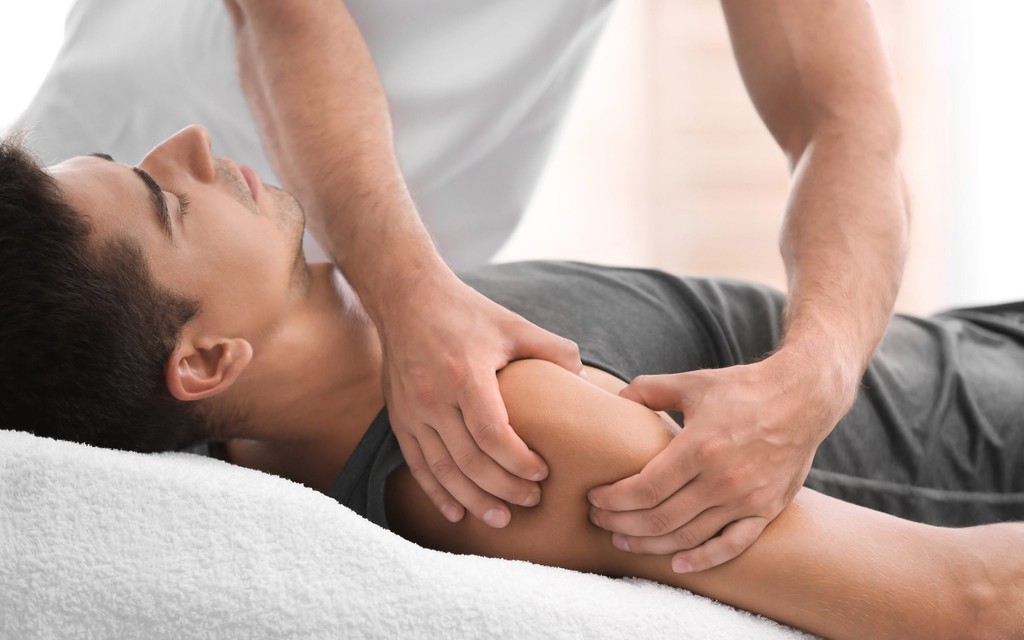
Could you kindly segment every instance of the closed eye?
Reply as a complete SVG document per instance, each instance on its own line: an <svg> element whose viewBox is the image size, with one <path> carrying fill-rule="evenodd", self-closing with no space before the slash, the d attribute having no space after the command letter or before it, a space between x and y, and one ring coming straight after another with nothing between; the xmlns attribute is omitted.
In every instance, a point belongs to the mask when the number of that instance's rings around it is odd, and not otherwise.
<svg viewBox="0 0 1024 640"><path fill-rule="evenodd" d="M174 192L170 192L176 197L179 202L179 217L184 218L190 211L189 206L191 202L187 195Z"/></svg>

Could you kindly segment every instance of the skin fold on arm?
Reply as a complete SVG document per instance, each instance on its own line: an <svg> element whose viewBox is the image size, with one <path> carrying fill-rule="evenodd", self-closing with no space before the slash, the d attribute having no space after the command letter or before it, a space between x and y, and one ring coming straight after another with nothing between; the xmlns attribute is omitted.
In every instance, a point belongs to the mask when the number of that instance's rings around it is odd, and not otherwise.
<svg viewBox="0 0 1024 640"><path fill-rule="evenodd" d="M1024 526L1014 523L950 530L919 524L848 504L804 488L753 545L733 560L703 572L677 575L670 568L671 555L639 555L615 549L610 543L611 534L590 522L591 514L602 516L586 502L589 488L634 474L674 437L659 414L613 393L624 384L603 371L589 369L592 384L541 360L514 361L498 375L512 425L550 463L550 475L543 483L544 501L533 509L518 508L509 527L496 531L472 519L452 524L438 514L403 466L389 478L387 489L388 518L393 528L407 539L438 550L520 560L613 576L635 576L677 586L830 638L981 637L1016 637L1022 614L1024 564L1000 551L1024 544Z"/></svg>

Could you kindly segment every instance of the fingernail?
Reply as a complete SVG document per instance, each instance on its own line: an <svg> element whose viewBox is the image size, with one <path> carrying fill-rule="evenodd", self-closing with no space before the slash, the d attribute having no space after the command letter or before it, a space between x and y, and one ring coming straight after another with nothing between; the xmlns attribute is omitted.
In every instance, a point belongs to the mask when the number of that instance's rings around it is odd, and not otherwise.
<svg viewBox="0 0 1024 640"><path fill-rule="evenodd" d="M629 552L630 548L627 541L624 536L615 533L612 537L612 544L617 548L623 551Z"/></svg>
<svg viewBox="0 0 1024 640"><path fill-rule="evenodd" d="M679 573L687 573L692 571L692 567L686 560L679 558L675 558L672 562L672 568L674 572Z"/></svg>
<svg viewBox="0 0 1024 640"><path fill-rule="evenodd" d="M600 506L597 502L592 492L588 492L587 496L589 503L595 507L601 508L600 507Z"/></svg>
<svg viewBox="0 0 1024 640"><path fill-rule="evenodd" d="M536 481L540 481L544 479L548 476L549 472L548 468L544 467L538 472L532 476L531 480Z"/></svg>
<svg viewBox="0 0 1024 640"><path fill-rule="evenodd" d="M484 515L484 521L490 526L494 528L502 528L508 524L509 516L501 509L493 508L495 509L488 510Z"/></svg>
<svg viewBox="0 0 1024 640"><path fill-rule="evenodd" d="M585 369L586 368L581 368L580 373L579 371L579 376L586 379L589 378L589 377Z"/></svg>
<svg viewBox="0 0 1024 640"><path fill-rule="evenodd" d="M531 507L535 506L540 502L540 498L541 494L539 489L534 489L528 496L521 504L522 506L527 507Z"/></svg>
<svg viewBox="0 0 1024 640"><path fill-rule="evenodd" d="M589 518L592 523L596 526L601 526L598 522L596 514L593 510L589 510L588 515Z"/></svg>
<svg viewBox="0 0 1024 640"><path fill-rule="evenodd" d="M440 509L445 518L454 523L458 522L459 518L458 512L456 508L449 504L444 506Z"/></svg>

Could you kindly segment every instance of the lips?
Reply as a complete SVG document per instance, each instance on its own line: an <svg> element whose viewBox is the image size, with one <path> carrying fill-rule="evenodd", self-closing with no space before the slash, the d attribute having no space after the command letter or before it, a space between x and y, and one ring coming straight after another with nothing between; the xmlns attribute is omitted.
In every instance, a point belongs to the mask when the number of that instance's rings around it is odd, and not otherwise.
<svg viewBox="0 0 1024 640"><path fill-rule="evenodd" d="M259 192L262 187L262 183L257 173L253 169L246 165L239 165L239 170L246 182L253 200L257 200Z"/></svg>

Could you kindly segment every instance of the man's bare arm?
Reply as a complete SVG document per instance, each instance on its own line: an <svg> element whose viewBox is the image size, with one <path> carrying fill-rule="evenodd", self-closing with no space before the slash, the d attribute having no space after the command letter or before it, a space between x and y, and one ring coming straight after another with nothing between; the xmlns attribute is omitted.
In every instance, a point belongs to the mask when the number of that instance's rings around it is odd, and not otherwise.
<svg viewBox="0 0 1024 640"><path fill-rule="evenodd" d="M674 562L678 571L701 570L728 560L752 542L795 494L806 477L816 449L854 402L861 376L888 323L901 278L907 244L907 211L899 158L901 127L893 83L869 4L861 0L722 0L737 62L756 109L789 160L793 178L780 245L790 285L781 347L759 363L716 370L636 377L622 395L656 409L675 409L686 415L687 431L638 475L592 492L595 506L644 516L612 519L612 530L623 535L614 539L639 551L664 552L669 546L679 551ZM659 500L650 500L643 490L653 482Z"/></svg>
<svg viewBox="0 0 1024 640"><path fill-rule="evenodd" d="M780 241L789 281L786 331L782 348L799 352L832 385L835 395L852 404L859 380L888 323L900 283L907 250L908 204L900 165L901 123L894 83L869 3L863 0L780 0L752 3L741 0L722 0L737 62L756 109L788 158L793 179Z"/></svg>
<svg viewBox="0 0 1024 640"><path fill-rule="evenodd" d="M437 253L417 213L396 161L386 97L368 48L344 3L338 0L224 0L233 20L241 85L261 130L261 137L277 174L303 205L312 231L353 285L378 331L384 355L383 386L394 430L411 469L436 507L454 521L462 518L465 510L499 528L511 517L504 500L516 504L535 504L541 494L534 480L547 474L545 464L509 427L494 373L514 358L541 357L577 373L582 366L575 343L546 332L462 284Z"/></svg>
<svg viewBox="0 0 1024 640"><path fill-rule="evenodd" d="M637 472L673 438L659 416L650 410L537 360L511 363L498 377L513 426L551 464L550 477L543 482L545 501L533 510L518 509L512 524L504 530L491 530L470 519L454 525L439 518L403 468L388 479L388 513L392 526L402 535L427 546L447 551L523 560L608 575L642 577L685 588L830 638L939 638L996 637L1022 615L1024 563L999 550L1024 543L1024 527L1014 524L958 530L926 526L847 504L804 489L752 546L732 561L700 573L678 574L670 569L671 556L634 554L614 549L609 541L611 534L588 521L587 489ZM610 514L594 509L598 521Z"/></svg>
<svg viewBox="0 0 1024 640"><path fill-rule="evenodd" d="M388 278L399 271L435 269L440 260L412 202L395 158L391 122L384 91L368 48L344 3L337 0L302 0L288 3L274 0L228 0L235 26L240 81L255 117L272 166L286 188L305 206L309 228L360 294L370 297L370 310Z"/></svg>

